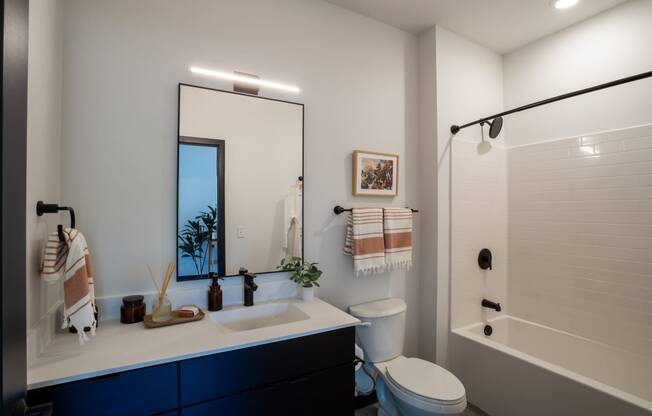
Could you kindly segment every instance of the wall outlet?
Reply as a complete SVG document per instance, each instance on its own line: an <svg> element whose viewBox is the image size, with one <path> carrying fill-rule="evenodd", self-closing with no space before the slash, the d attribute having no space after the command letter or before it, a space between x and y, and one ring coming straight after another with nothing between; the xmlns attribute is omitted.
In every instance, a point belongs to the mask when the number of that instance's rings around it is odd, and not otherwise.
<svg viewBox="0 0 652 416"><path fill-rule="evenodd" d="M245 227L243 226L237 226L237 238L245 238Z"/></svg>

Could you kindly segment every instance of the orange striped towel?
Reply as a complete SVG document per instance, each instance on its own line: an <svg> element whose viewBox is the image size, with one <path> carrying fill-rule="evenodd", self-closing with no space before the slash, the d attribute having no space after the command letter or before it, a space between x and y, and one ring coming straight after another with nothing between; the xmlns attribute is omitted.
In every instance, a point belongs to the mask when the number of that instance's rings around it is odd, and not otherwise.
<svg viewBox="0 0 652 416"><path fill-rule="evenodd" d="M386 270L385 259L385 249L383 235L383 212L381 208L353 208L351 213L347 219L347 232L344 250L345 254L352 256L354 270L357 275L361 273L365 274L370 273L382 272Z"/></svg>
<svg viewBox="0 0 652 416"><path fill-rule="evenodd" d="M384 208L383 213L384 248L386 265L390 270L403 268L408 269L412 266L412 211L408 208Z"/></svg>
<svg viewBox="0 0 652 416"><path fill-rule="evenodd" d="M96 323L95 314L95 298L94 293L91 260L86 241L83 235L75 229L68 228L64 229L65 241L60 241L57 232L51 233L43 251L41 266L41 275L44 280L51 282L64 278L64 320L62 328L73 327L78 331L80 345L89 340L84 331L85 327L91 327L91 334L95 336Z"/></svg>

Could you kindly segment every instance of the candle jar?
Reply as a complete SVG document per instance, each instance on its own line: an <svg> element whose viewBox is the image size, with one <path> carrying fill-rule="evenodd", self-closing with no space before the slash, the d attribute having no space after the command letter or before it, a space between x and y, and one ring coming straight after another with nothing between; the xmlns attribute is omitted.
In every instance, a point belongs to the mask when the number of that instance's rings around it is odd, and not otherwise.
<svg viewBox="0 0 652 416"><path fill-rule="evenodd" d="M155 299L152 305L152 320L155 322L163 322L168 321L172 319L172 308L170 300L165 296L159 304L159 298L155 298Z"/></svg>
<svg viewBox="0 0 652 416"><path fill-rule="evenodd" d="M134 295L130 296L127 296L122 299L123 303L120 309L120 322L126 324L136 323L143 321L145 314L145 304L143 301L144 297L141 295Z"/></svg>

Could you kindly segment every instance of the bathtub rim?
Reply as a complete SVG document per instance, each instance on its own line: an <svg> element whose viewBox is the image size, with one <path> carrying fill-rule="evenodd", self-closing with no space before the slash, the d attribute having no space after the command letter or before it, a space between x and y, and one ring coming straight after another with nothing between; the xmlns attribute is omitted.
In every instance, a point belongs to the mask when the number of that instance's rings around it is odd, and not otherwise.
<svg viewBox="0 0 652 416"><path fill-rule="evenodd" d="M492 340L488 337L474 333L470 329L481 327L484 325L503 320L512 320L570 336L589 342L607 346L610 348L619 348L607 344L530 321L509 315L505 314L488 320L457 328L451 330L452 333L467 339L480 343L500 352L511 355L517 358L530 363L545 370L550 371L568 379L575 381L604 393L610 395L648 411L652 411L652 401L650 401L591 378L523 352L496 341Z"/></svg>

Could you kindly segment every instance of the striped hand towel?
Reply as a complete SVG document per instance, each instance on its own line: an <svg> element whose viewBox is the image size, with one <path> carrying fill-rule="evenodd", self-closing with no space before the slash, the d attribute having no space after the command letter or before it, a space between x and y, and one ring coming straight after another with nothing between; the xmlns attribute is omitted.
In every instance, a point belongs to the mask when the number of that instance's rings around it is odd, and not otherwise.
<svg viewBox="0 0 652 416"><path fill-rule="evenodd" d="M383 213L384 247L385 245L385 261L389 270L405 268L408 269L412 266L412 212L410 208L384 208Z"/></svg>
<svg viewBox="0 0 652 416"><path fill-rule="evenodd" d="M385 271L385 251L383 236L383 212L381 208L353 208L351 213L347 219L347 231L344 252L353 257L353 267L356 275L361 273L365 274Z"/></svg>
<svg viewBox="0 0 652 416"><path fill-rule="evenodd" d="M91 334L95 336L96 323L95 314L95 300L93 282L93 277L90 254L84 236L75 229L68 228L64 230L65 242L60 242L57 232L53 232L49 237L44 249L41 265L41 275L44 280L51 282L64 278L64 320L62 328L73 327L78 331L80 345L89 340L84 331L85 327L91 327Z"/></svg>

